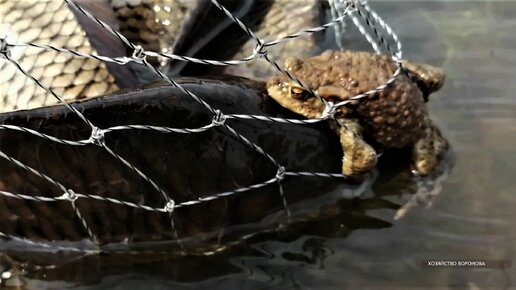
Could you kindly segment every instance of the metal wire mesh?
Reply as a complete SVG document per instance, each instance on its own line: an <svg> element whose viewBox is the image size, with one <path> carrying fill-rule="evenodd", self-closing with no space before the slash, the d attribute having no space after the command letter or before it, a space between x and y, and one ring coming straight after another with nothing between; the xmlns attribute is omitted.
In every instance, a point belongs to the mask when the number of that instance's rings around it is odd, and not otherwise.
<svg viewBox="0 0 516 290"><path fill-rule="evenodd" d="M274 184L278 186L285 211L290 216L288 202L283 193L282 184L285 177L301 177L347 178L338 173L291 171L260 147L228 124L227 120L234 119L301 125L313 124L332 118L337 108L383 90L393 82L402 70L401 62L402 58L401 43L392 29L369 6L365 1L336 0L331 1L334 20L318 27L308 28L282 38L269 40L261 39L250 29L216 0L210 0L213 4L244 31L256 44L254 50L246 58L235 60L221 60L200 59L167 53L148 51L130 42L127 38L80 6L70 0L64 0L70 7L85 16L116 37L134 51L130 56L111 57L84 53L64 48L34 43L10 43L0 37L0 57L5 61L9 62L28 78L50 94L86 124L91 132L88 139L72 140L64 139L26 127L6 124L0 124L0 129L16 131L32 135L52 143L78 147L90 145L96 145L115 158L122 165L134 172L153 188L163 201L161 206L148 205L119 199L79 192L37 169L30 166L1 151L0 156L21 169L59 188L60 192L53 197L22 194L14 192L0 191L4 199L18 199L49 203L61 201L68 201L91 241L97 243L97 235L83 215L77 203L85 198L168 215L171 229L175 232L174 213L176 209L213 201L228 196L244 194L248 191ZM50 50L80 58L86 58L119 65L134 63L140 65L178 89L201 105L212 114L212 122L197 128L179 128L141 124L116 126L105 128L100 128L77 109L52 90L46 87L22 68L10 55L10 51L21 47L34 47L39 49ZM264 157L277 169L276 173L264 182L213 194L188 201L176 202L173 193L165 190L146 172L125 159L105 142L106 136L117 131L152 131L160 133L195 134L215 129L220 128L228 132L246 146ZM392 59L399 67L387 83L372 90L335 104L328 102L306 87L300 80L296 79L268 56L268 48L301 36L334 27L340 27L349 16L378 54L384 49L392 55ZM260 115L228 114L211 106L202 99L166 75L147 61L147 57L163 57L171 60L216 66L232 66L246 63L254 60L267 62L277 70L295 81L315 95L325 104L325 110L319 118L305 120L279 118ZM50 247L60 250L78 251L73 247L54 246L44 242L31 240L0 231L0 236L6 239L17 240L33 246Z"/></svg>

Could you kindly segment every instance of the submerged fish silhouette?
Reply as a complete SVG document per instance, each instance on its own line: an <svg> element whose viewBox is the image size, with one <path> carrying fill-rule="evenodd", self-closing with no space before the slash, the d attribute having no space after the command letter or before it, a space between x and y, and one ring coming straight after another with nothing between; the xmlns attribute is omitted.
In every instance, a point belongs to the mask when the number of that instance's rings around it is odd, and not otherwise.
<svg viewBox="0 0 516 290"><path fill-rule="evenodd" d="M176 204L265 182L275 177L278 169L270 160L242 142L223 126L218 126L199 133L166 133L135 129L114 131L105 134L105 143L110 149L151 178ZM94 145L76 146L61 144L31 134L6 129L0 131L0 150L9 156L43 173L79 194L95 195L162 209L167 202L156 189L133 170L111 155L102 147ZM280 224L288 220L278 184L274 182L264 187L176 209L172 215L178 236L194 249L202 249L207 243L218 244L221 238L237 230L242 235ZM122 125L133 124L182 128L195 128L210 124L214 114L178 89L162 83L147 87L71 104L94 124L102 129ZM332 157L339 153L337 140L324 124L308 125L279 124L262 121L227 119L225 123L262 148L289 171L338 172L339 160ZM75 203L86 223L100 244L127 241L174 241L176 237L168 213L149 211L110 202L80 197ZM74 211L69 201L43 202L4 197L0 199L2 232L36 241L62 240L75 241L91 238ZM222 80L182 79L178 83L224 113L290 117L294 116L271 100L264 92L263 83L240 78ZM0 120L2 124L17 125L62 139L79 141L89 138L90 128L79 118L62 105L2 114ZM62 189L41 177L19 167L5 159L0 159L0 190L25 195L57 198L63 194ZM286 176L282 184L287 207L319 197L334 190L350 187L340 178ZM293 207L292 218L297 218L299 213ZM270 218L279 214L277 219Z"/></svg>
<svg viewBox="0 0 516 290"><path fill-rule="evenodd" d="M167 201L159 191L135 170L141 171L177 203L193 200L265 182L276 176L277 165L230 133L223 125L203 132L186 134L158 132L138 129L113 131L105 136L107 146L132 165L128 166L102 148L94 145L76 146L61 144L40 136L9 129L0 130L0 148L5 158L1 162L0 190L10 193L41 197L60 197L63 190L42 176L14 164L16 160L42 173L78 194L99 196L162 209ZM185 206L174 211L174 228L169 215L100 200L79 198L76 203L80 218L68 201L42 202L7 197L0 200L0 207L5 208L0 218L5 223L1 231L5 234L37 241L77 241L94 238L97 245L109 243L187 239L203 245L208 241L217 240L240 227L244 229L238 236L285 222L286 205L318 196L342 185L341 180L313 177L295 177L293 182L287 175L284 186L284 197L280 196L279 186L275 183L256 189L192 206ZM161 84L142 86L143 81L154 78L133 63L128 68L107 64L117 87L133 89L74 103L73 107L82 112L92 123L101 128L131 124L188 128L210 124L213 114L176 88ZM329 157L337 144L324 125L281 125L257 121L232 119L225 121L244 136L260 146L290 171L313 171L333 173L337 165ZM296 117L267 97L262 83L242 78L224 77L224 81L195 79L184 79L178 82L224 113ZM0 114L0 124L20 126L62 139L81 140L90 138L90 128L64 105ZM227 34L226 28L236 28L224 17L207 18L204 8L216 10L209 1L197 1L181 26L182 31L168 49L195 55L204 48L190 42L194 36L200 35L214 23L222 28L206 39L207 47L219 45L218 39ZM46 19L45 14L62 15L84 30L80 37L85 45L101 55L119 56L124 54L124 47L120 41L76 11L71 12L65 4L53 5L42 3L43 13L37 18ZM252 1L250 5L265 8L260 16L252 15L249 5L231 1L220 2L241 17L256 17L252 20L258 28L267 11L274 16L287 10L284 3ZM93 2L74 0L114 27L120 19L120 9L114 14L107 0ZM7 6L6 13L29 10L35 8L30 4L23 6ZM263 31L270 34L270 26L263 25ZM279 213L282 217L273 221L269 218ZM238 53L238 45L234 45L231 53ZM49 40L62 39L57 33ZM12 30L22 34L25 30ZM144 3L142 9L151 7ZM291 218L297 218L294 210Z"/></svg>

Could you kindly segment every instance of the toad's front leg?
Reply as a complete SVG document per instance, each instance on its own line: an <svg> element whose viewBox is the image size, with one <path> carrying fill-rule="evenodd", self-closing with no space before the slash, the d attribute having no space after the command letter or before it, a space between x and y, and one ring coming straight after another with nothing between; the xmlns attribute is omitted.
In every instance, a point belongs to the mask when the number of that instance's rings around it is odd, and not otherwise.
<svg viewBox="0 0 516 290"><path fill-rule="evenodd" d="M433 172L437 166L440 159L446 152L449 146L448 141L444 138L442 136L438 128L436 128L433 124L429 124L425 129L424 133L421 139L417 141L412 151L413 166L417 172L422 175L427 175Z"/></svg>
<svg viewBox="0 0 516 290"><path fill-rule="evenodd" d="M377 161L377 155L374 149L362 139L362 133L361 135L362 128L358 121L354 120L339 120L339 133L341 145L344 153L342 168L342 174L349 176L356 176L370 172L376 165Z"/></svg>

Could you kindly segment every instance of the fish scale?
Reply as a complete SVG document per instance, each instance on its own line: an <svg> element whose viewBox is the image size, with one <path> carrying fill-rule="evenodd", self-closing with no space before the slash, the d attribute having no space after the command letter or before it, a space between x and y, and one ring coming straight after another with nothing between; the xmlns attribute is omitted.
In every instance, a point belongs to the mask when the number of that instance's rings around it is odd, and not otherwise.
<svg viewBox="0 0 516 290"><path fill-rule="evenodd" d="M0 0L0 14L3 18L0 28L0 35L5 35L9 43L33 43L50 45L67 48L90 54L96 53L75 17L64 1L34 1L24 0L18 1ZM39 48L27 47L13 47L11 51L11 58L19 64L27 72L66 100L72 101L78 99L100 96L114 91L118 89L114 79L103 63L95 60L82 60L53 51L45 51ZM3 60L0 64L0 112L32 108L56 104L59 101L42 89L35 83L17 70L15 66Z"/></svg>
<svg viewBox="0 0 516 290"><path fill-rule="evenodd" d="M318 1L304 0L299 1L283 0L278 0L274 2L256 31L257 36L267 41L271 41L277 39L282 38L307 28L317 27L323 17L322 7L322 2ZM269 58L279 64L283 62L285 57L293 55L302 56L311 56L318 52L317 41L322 39L323 35L320 33L312 33L267 48ZM265 78L277 72L274 66L264 61L255 61L243 65L227 68L226 72L235 75L257 78ZM250 38L233 58L237 59L241 59L248 56L256 46L256 41Z"/></svg>
<svg viewBox="0 0 516 290"><path fill-rule="evenodd" d="M186 15L186 12L195 1L165 0L110 0L117 22L119 31L133 43L137 45L141 45L144 49L157 52L170 53L171 46L175 41L177 34ZM160 65L164 65L168 62L164 60L160 60ZM157 64L156 60L151 59L153 64Z"/></svg>

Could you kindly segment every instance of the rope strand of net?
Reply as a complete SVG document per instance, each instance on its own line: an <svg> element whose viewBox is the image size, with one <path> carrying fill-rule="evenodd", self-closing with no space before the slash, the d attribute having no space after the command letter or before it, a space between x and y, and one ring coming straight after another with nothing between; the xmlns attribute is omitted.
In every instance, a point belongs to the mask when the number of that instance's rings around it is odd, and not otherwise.
<svg viewBox="0 0 516 290"><path fill-rule="evenodd" d="M62 184L45 174L40 172L16 159L9 156L0 150L0 157L5 159L23 169L33 174L60 188L63 193L63 197L65 197L71 204L77 217L78 217L82 225L87 232L89 237L94 241L98 241L96 236L88 225L82 214L75 204L76 196L72 190L68 189Z"/></svg>
<svg viewBox="0 0 516 290"><path fill-rule="evenodd" d="M297 172L285 171L262 183L251 185L253 186L239 188L235 190L221 192L208 196L182 202L175 203L173 211L178 208L194 205L204 202L231 196L237 194L247 192L251 190L261 188L277 182L283 178L282 176L295 176L333 178L347 178L341 174L314 172ZM131 207L148 211L165 213L171 211L166 204L162 207L154 207L143 204L126 201L93 194L74 193L74 198L78 199L81 198L98 200ZM0 191L0 195L11 198L36 201L49 202L69 201L70 197L68 191L61 195L56 197L50 197L15 193L4 191Z"/></svg>

